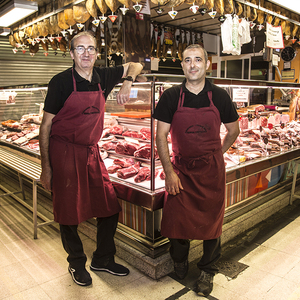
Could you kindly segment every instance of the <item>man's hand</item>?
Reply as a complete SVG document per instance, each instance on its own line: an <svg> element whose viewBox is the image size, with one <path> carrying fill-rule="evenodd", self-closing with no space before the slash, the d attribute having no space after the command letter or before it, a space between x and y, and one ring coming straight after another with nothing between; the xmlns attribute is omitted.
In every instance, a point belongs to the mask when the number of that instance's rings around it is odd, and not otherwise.
<svg viewBox="0 0 300 300"><path fill-rule="evenodd" d="M51 167L47 168L43 168L42 171L40 178L40 181L42 185L46 190L51 191L52 189L52 171Z"/></svg>
<svg viewBox="0 0 300 300"><path fill-rule="evenodd" d="M173 171L168 174L168 176L166 173L165 183L165 187L166 191L170 194L175 195L179 193L180 193L180 189L183 190L183 187L179 178L177 174Z"/></svg>
<svg viewBox="0 0 300 300"><path fill-rule="evenodd" d="M122 86L119 91L116 97L117 97L117 102L119 105L123 105L129 101L130 94L132 83L131 81L125 80L122 85Z"/></svg>

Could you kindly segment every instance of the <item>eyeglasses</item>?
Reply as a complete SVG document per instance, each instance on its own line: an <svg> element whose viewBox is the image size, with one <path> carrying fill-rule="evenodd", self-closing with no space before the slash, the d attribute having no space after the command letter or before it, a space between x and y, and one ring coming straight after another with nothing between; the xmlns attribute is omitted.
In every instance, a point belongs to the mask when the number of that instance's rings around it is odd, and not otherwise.
<svg viewBox="0 0 300 300"><path fill-rule="evenodd" d="M80 55L84 54L87 49L88 53L92 55L96 53L96 48L94 46L90 46L86 48L85 47L80 45L80 46L75 47L76 50L79 55Z"/></svg>

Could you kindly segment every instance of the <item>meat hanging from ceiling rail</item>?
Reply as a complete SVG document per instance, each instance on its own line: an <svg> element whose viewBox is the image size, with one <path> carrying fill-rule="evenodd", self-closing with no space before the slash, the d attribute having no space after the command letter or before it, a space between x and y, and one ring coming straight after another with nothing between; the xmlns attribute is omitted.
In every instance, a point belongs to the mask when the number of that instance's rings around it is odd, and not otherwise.
<svg viewBox="0 0 300 300"><path fill-rule="evenodd" d="M103 15L106 14L108 6L107 8L107 6L104 0L95 0L98 7L100 11Z"/></svg>
<svg viewBox="0 0 300 300"><path fill-rule="evenodd" d="M214 7L214 0L206 0L206 5L208 10L212 10Z"/></svg>
<svg viewBox="0 0 300 300"><path fill-rule="evenodd" d="M86 8L88 12L92 17L96 18L97 16L97 8L94 0L86 0Z"/></svg>
<svg viewBox="0 0 300 300"><path fill-rule="evenodd" d="M255 21L257 18L257 9L249 6L247 6L247 18L251 21ZM253 4L256 4L257 6L257 0L251 0L250 2Z"/></svg>
<svg viewBox="0 0 300 300"><path fill-rule="evenodd" d="M234 5L233 0L224 0L224 13L227 14L232 14L234 11Z"/></svg>
<svg viewBox="0 0 300 300"><path fill-rule="evenodd" d="M219 13L221 15L225 14L224 13L224 0L215 0L214 3L214 7L218 14Z"/></svg>
<svg viewBox="0 0 300 300"><path fill-rule="evenodd" d="M234 5L234 13L238 16L240 17L243 13L243 7L241 3L239 2L235 2Z"/></svg>
<svg viewBox="0 0 300 300"><path fill-rule="evenodd" d="M74 20L73 13L73 8L71 7L72 8L68 8L64 10L64 14L65 22L67 25L72 26L76 24L76 21Z"/></svg>
<svg viewBox="0 0 300 300"><path fill-rule="evenodd" d="M90 17L90 15L87 10L85 5L83 4L80 4L73 6L73 15L74 19L77 23L81 23L84 24Z"/></svg>

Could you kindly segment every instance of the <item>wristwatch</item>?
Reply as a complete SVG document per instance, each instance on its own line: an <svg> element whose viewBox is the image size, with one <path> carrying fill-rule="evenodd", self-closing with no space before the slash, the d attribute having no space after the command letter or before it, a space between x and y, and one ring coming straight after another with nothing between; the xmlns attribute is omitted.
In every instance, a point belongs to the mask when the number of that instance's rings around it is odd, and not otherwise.
<svg viewBox="0 0 300 300"><path fill-rule="evenodd" d="M128 76L124 78L124 82L126 80L134 82L132 81L134 81L132 76Z"/></svg>

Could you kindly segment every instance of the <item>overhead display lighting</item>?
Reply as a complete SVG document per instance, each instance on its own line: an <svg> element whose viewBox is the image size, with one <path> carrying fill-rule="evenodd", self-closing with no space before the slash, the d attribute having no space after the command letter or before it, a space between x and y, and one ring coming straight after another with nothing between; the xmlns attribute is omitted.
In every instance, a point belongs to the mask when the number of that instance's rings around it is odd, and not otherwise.
<svg viewBox="0 0 300 300"><path fill-rule="evenodd" d="M7 36L10 32L10 28L0 27L0 36Z"/></svg>
<svg viewBox="0 0 300 300"><path fill-rule="evenodd" d="M6 5L0 9L0 26L7 27L8 27L16 22L25 18L35 12L38 11L38 5L36 2L32 2L21 0L12 0Z"/></svg>
<svg viewBox="0 0 300 300"><path fill-rule="evenodd" d="M273 3L278 5L282 7L295 12L296 13L300 14L300 9L299 5L296 5L296 1L294 0L270 0L270 2L274 2Z"/></svg>

